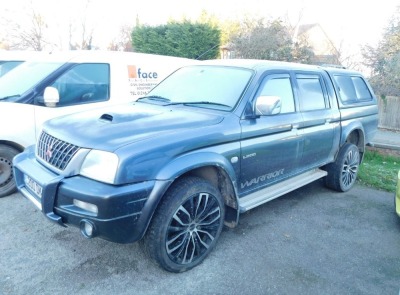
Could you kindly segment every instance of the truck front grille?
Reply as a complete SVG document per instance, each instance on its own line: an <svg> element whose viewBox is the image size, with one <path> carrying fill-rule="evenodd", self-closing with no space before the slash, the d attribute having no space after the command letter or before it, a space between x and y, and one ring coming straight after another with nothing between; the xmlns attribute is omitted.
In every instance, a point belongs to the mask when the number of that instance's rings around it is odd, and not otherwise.
<svg viewBox="0 0 400 295"><path fill-rule="evenodd" d="M70 161L79 149L79 147L69 143L65 142L54 137L44 132L42 132L39 139L37 143L37 156L56 168L60 170L64 170L67 166Z"/></svg>

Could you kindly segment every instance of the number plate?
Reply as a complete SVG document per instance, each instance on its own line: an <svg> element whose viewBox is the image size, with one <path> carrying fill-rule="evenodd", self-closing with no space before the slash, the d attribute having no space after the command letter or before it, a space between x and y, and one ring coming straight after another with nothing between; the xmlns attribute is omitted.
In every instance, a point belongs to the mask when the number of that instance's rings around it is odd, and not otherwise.
<svg viewBox="0 0 400 295"><path fill-rule="evenodd" d="M37 195L37 196L41 198L42 196L42 187L36 182L31 178L29 176L25 175L24 178L25 183L27 187Z"/></svg>

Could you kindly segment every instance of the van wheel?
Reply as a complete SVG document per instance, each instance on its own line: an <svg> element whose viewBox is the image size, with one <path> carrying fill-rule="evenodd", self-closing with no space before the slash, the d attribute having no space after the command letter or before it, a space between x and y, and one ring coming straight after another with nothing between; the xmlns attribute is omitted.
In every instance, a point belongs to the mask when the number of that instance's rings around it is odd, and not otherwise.
<svg viewBox="0 0 400 295"><path fill-rule="evenodd" d="M326 183L327 187L331 188L338 191L343 192L347 191L353 186L356 181L359 166L360 162L360 155L358 147L350 143L346 143L340 150L338 155L336 161L328 165L326 171L327 169L328 174L326 177Z"/></svg>
<svg viewBox="0 0 400 295"><path fill-rule="evenodd" d="M14 157L19 153L19 151L9 146L4 145L0 145L0 197L6 196L16 191L16 186L13 175L13 170L12 161Z"/></svg>
<svg viewBox="0 0 400 295"><path fill-rule="evenodd" d="M146 251L161 267L168 271L175 272L184 272L200 264L214 248L223 227L225 210L223 201L219 191L207 181L201 178L193 177L187 177L177 181L167 192L158 208L157 209L143 242Z"/></svg>

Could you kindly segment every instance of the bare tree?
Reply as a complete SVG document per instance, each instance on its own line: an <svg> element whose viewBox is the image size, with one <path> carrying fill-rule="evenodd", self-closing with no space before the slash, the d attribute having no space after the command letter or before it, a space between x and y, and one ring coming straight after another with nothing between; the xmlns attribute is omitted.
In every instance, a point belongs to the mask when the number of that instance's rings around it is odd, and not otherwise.
<svg viewBox="0 0 400 295"><path fill-rule="evenodd" d="M80 48L82 49L86 49L90 50L92 47L93 34L94 28L89 28L88 24L87 23L87 16L88 8L90 4L90 0L87 0L84 11L83 17L81 21L81 28L82 32L81 37L81 44Z"/></svg>
<svg viewBox="0 0 400 295"><path fill-rule="evenodd" d="M351 69L359 71L363 71L363 69L362 65L357 59L357 57L355 53L351 53L350 51L345 49L345 44L344 40L341 40L336 48L337 60L338 58L338 64L340 64L349 69Z"/></svg>
<svg viewBox="0 0 400 295"><path fill-rule="evenodd" d="M8 25L9 32L7 37L10 49L30 49L38 51L42 51L48 43L45 37L45 32L47 28L47 24L43 16L35 10L32 5L29 7L28 18L29 22L25 23L20 23L14 20L9 22L9 27Z"/></svg>
<svg viewBox="0 0 400 295"><path fill-rule="evenodd" d="M69 38L69 50L82 49L88 50L92 49L93 35L95 29L93 25L90 24L89 20L89 16L91 0L86 0L84 6L82 10L82 17L73 19L74 18L70 18L68 26ZM81 37L76 38L77 35ZM74 25L77 23L79 25Z"/></svg>
<svg viewBox="0 0 400 295"><path fill-rule="evenodd" d="M133 51L132 44L132 30L133 30L132 26L127 25L123 25L120 29L120 31L117 37L112 40L109 44L107 49L109 50L120 51Z"/></svg>
<svg viewBox="0 0 400 295"><path fill-rule="evenodd" d="M258 19L245 19L241 24L241 29L230 40L231 48L237 57L287 61L294 61L306 63L309 63L313 54L312 50L301 42L293 42L293 32L282 20L278 19L268 21L262 18Z"/></svg>

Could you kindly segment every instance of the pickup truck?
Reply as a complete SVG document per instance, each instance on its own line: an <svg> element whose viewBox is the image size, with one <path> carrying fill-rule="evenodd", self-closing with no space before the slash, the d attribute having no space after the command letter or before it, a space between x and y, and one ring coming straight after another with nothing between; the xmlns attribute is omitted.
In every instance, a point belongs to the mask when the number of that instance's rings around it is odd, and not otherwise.
<svg viewBox="0 0 400 295"><path fill-rule="evenodd" d="M67 51L63 52L30 54L29 61L25 62L0 78L0 197L7 196L16 190L12 169L12 158L37 140L43 122L51 118L85 110L113 105L134 100L146 93L168 75L181 66L194 63L194 60L176 57L124 52L100 51Z"/></svg>
<svg viewBox="0 0 400 295"><path fill-rule="evenodd" d="M377 100L372 90L361 74L350 70L267 61L247 60L218 60L181 68L176 71L146 95L129 104L72 115L47 121L37 143L15 158L14 165L17 186L21 193L41 210L48 219L61 225L78 227L85 238L97 237L119 243L129 243L143 239L143 244L148 254L163 268L172 272L186 271L201 263L215 246L224 224L231 228L238 225L240 214L318 179L323 178L328 187L340 192L347 191L354 185L365 148L376 132L378 120Z"/></svg>

